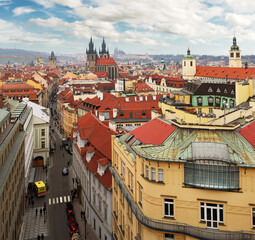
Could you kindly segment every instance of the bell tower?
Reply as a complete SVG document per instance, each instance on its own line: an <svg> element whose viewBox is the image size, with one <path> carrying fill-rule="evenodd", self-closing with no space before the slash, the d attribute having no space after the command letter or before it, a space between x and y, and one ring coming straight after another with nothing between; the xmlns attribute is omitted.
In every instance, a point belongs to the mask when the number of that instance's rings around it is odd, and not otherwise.
<svg viewBox="0 0 255 240"><path fill-rule="evenodd" d="M239 46L236 43L236 38L234 35L233 40L233 45L232 45L230 50L229 51L229 67L236 67L240 68L242 67L241 56L241 50L239 50Z"/></svg>
<svg viewBox="0 0 255 240"><path fill-rule="evenodd" d="M106 51L106 46L104 38L103 39L102 46L101 46L102 48L101 52L99 49L100 58L109 58L109 50Z"/></svg>
<svg viewBox="0 0 255 240"><path fill-rule="evenodd" d="M92 36L90 39L89 45L89 49L88 50L86 49L87 58L86 69L87 71L94 72L96 71L96 67L97 53L95 48L94 50L94 44L92 40Z"/></svg>
<svg viewBox="0 0 255 240"><path fill-rule="evenodd" d="M189 80L194 79L194 77L196 73L196 59L190 54L190 50L188 47L187 53L186 57L185 55L182 61L182 69L183 79L185 79Z"/></svg>
<svg viewBox="0 0 255 240"><path fill-rule="evenodd" d="M53 51L52 51L50 56L49 59L49 70L57 68L56 67L56 58Z"/></svg>

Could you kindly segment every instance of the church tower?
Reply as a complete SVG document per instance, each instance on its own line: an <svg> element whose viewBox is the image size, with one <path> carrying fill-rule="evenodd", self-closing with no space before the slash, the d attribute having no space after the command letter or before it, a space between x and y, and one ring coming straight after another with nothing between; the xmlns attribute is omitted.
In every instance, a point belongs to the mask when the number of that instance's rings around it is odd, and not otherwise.
<svg viewBox="0 0 255 240"><path fill-rule="evenodd" d="M102 48L101 52L99 49L100 58L109 58L109 50L106 51L106 45L103 37Z"/></svg>
<svg viewBox="0 0 255 240"><path fill-rule="evenodd" d="M241 56L241 50L239 50L239 46L236 43L236 38L234 35L233 40L233 45L232 45L230 50L229 51L229 67L236 67L240 68L242 67Z"/></svg>
<svg viewBox="0 0 255 240"><path fill-rule="evenodd" d="M56 67L56 58L53 51L52 51L50 56L49 59L49 70L55 69Z"/></svg>
<svg viewBox="0 0 255 240"><path fill-rule="evenodd" d="M190 51L188 47L187 54L183 59L182 62L182 69L183 79L185 79L189 80L194 79L194 77L196 73L196 60L190 53Z"/></svg>
<svg viewBox="0 0 255 240"><path fill-rule="evenodd" d="M94 72L96 71L96 67L97 53L95 48L94 50L94 44L92 40L92 36L90 39L89 45L89 49L88 50L86 49L87 58L86 69L87 71Z"/></svg>

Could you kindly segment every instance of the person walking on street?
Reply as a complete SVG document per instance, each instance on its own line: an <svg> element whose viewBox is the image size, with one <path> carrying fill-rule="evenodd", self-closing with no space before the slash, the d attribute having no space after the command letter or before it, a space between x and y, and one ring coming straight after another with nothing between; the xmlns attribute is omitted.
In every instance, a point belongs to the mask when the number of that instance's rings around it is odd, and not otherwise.
<svg viewBox="0 0 255 240"><path fill-rule="evenodd" d="M44 239L44 235L42 233L41 235L41 239L43 240Z"/></svg>
<svg viewBox="0 0 255 240"><path fill-rule="evenodd" d="M35 211L36 217L38 212L38 211L37 207Z"/></svg>
<svg viewBox="0 0 255 240"><path fill-rule="evenodd" d="M41 238L39 234L37 237L37 240L40 240Z"/></svg>
<svg viewBox="0 0 255 240"><path fill-rule="evenodd" d="M40 216L42 216L42 209L40 209Z"/></svg>
<svg viewBox="0 0 255 240"><path fill-rule="evenodd" d="M32 207L34 207L34 200L32 200Z"/></svg>
<svg viewBox="0 0 255 240"><path fill-rule="evenodd" d="M83 216L83 211L81 209L80 215L81 213L81 220Z"/></svg>

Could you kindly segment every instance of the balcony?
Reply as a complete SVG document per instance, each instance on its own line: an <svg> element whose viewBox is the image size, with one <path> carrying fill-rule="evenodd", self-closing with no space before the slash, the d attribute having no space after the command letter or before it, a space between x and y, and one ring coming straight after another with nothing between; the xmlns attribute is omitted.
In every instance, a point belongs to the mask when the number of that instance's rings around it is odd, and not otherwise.
<svg viewBox="0 0 255 240"><path fill-rule="evenodd" d="M132 196L118 174L113 167L109 167L111 173L125 198L133 213L136 217L139 222L145 226L152 229L165 232L172 232L184 234L200 239L209 240L213 239L222 240L229 239L233 240L246 239L255 239L255 232L245 231L223 231L215 229L209 229L196 227L184 223L174 222L170 222L162 220L155 219L145 216L133 199Z"/></svg>

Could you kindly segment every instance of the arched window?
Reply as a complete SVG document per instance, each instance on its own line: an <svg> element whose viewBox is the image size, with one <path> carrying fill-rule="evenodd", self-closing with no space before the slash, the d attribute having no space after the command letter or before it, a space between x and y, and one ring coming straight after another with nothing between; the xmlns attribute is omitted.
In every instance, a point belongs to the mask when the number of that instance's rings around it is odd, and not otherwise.
<svg viewBox="0 0 255 240"><path fill-rule="evenodd" d="M186 61L184 61L184 66L186 66Z"/></svg>
<svg viewBox="0 0 255 240"><path fill-rule="evenodd" d="M190 65L191 66L193 66L193 62L191 60Z"/></svg>

